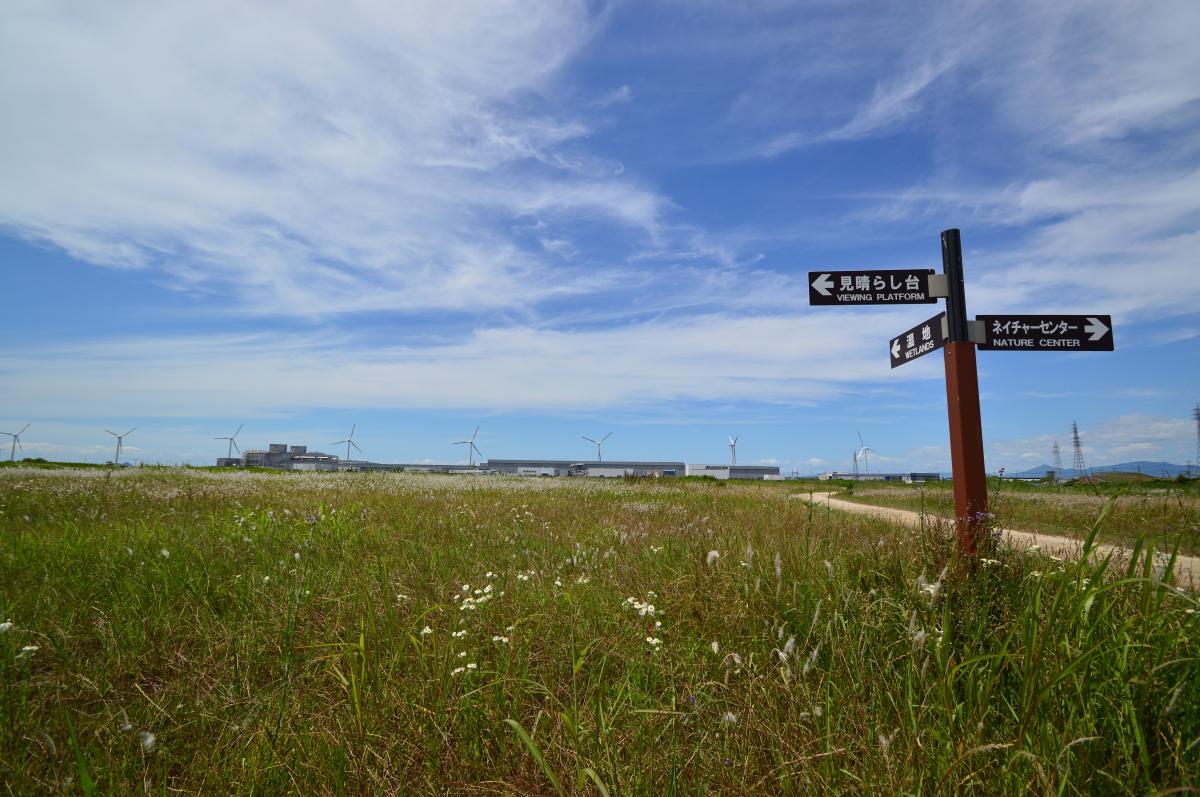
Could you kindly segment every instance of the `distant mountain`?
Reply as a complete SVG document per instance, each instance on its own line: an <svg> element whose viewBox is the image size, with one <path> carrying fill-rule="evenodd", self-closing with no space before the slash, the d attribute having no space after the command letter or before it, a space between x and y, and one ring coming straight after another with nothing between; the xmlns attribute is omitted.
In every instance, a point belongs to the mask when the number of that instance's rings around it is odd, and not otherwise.
<svg viewBox="0 0 1200 797"><path fill-rule="evenodd" d="M1172 478L1188 472L1187 467L1163 461L1132 461L1110 465L1087 468L1087 474L1109 472L1140 473L1159 478ZM1044 464L1018 472L1006 472L1006 476L1017 478L1040 478L1045 476L1047 472L1054 470L1052 466ZM1073 470L1065 467L1062 472L1063 479L1073 477Z"/></svg>

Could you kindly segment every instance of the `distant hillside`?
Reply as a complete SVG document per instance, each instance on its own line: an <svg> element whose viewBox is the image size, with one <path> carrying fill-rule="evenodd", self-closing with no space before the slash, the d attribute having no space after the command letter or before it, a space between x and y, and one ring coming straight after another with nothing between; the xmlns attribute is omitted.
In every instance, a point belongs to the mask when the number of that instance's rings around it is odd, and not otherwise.
<svg viewBox="0 0 1200 797"><path fill-rule="evenodd" d="M1187 473L1187 467L1163 461L1134 461L1110 465L1087 468L1087 474L1116 472L1127 473L1139 473L1158 478L1172 478ZM1039 478L1045 476L1047 472L1054 470L1050 465L1043 464L1023 471L1010 473L1006 472L1007 476L1018 478ZM1072 478L1074 474L1072 469L1064 468L1061 475L1064 478Z"/></svg>

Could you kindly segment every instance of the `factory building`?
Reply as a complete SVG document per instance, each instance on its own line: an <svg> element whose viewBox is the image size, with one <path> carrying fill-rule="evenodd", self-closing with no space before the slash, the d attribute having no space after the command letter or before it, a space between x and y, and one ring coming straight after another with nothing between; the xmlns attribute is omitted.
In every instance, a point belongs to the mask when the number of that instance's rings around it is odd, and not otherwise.
<svg viewBox="0 0 1200 797"><path fill-rule="evenodd" d="M686 474L686 465L682 462L654 461L649 462L631 461L588 461L525 459L490 459L480 465L481 469L504 475L527 476L579 476L602 477L643 476L665 477L682 476Z"/></svg>
<svg viewBox="0 0 1200 797"><path fill-rule="evenodd" d="M709 465L698 464L687 466L687 476L705 476L721 480L736 479L763 480L780 478L780 470L778 466L743 465Z"/></svg>
<svg viewBox="0 0 1200 797"><path fill-rule="evenodd" d="M239 458L219 458L216 463L220 467L259 467L296 470L337 470L340 463L337 456L320 452L309 452L305 445L292 445L271 443L266 450L246 450Z"/></svg>
<svg viewBox="0 0 1200 797"><path fill-rule="evenodd" d="M931 481L937 481L941 479L940 473L930 472L884 473L857 473L829 472L818 475L819 480L883 481L899 481L907 483L917 483Z"/></svg>

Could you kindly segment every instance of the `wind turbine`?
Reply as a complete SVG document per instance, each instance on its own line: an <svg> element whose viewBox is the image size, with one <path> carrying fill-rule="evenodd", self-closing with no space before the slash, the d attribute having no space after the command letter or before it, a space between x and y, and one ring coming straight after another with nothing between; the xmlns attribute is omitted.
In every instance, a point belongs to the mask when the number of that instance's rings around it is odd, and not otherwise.
<svg viewBox="0 0 1200 797"><path fill-rule="evenodd" d="M240 432L244 425L239 425L238 429L231 436L225 437L215 437L212 439L223 440L227 440L229 444L227 450L227 458L232 458L232 450L238 450L239 454L241 453L239 448L236 443L236 435Z"/></svg>
<svg viewBox="0 0 1200 797"><path fill-rule="evenodd" d="M874 451L865 446L860 432L858 432L858 436L860 444L860 448L855 455L856 463L858 456L861 456L863 460L863 475L866 476L869 472L869 464L867 452Z"/></svg>
<svg viewBox="0 0 1200 797"><path fill-rule="evenodd" d="M456 441L452 444L459 445L468 445L469 462L469 466L473 468L475 464L474 461L474 454L482 455L474 442L480 428L478 425L469 439L461 441Z"/></svg>
<svg viewBox="0 0 1200 797"><path fill-rule="evenodd" d="M602 462L602 444L612 435L611 431L599 440L596 440L586 436L580 436L584 439L596 445L597 447L597 462Z"/></svg>
<svg viewBox="0 0 1200 797"><path fill-rule="evenodd" d="M26 424L20 431L15 433L5 432L0 432L0 434L5 434L12 437L12 443L10 449L10 461L15 461L15 450L20 447L23 453L23 447L20 443L20 435L24 433L29 428L30 424Z"/></svg>
<svg viewBox="0 0 1200 797"><path fill-rule="evenodd" d="M739 436L736 435L729 437L729 446L731 449L731 466L736 466L736 447Z"/></svg>
<svg viewBox="0 0 1200 797"><path fill-rule="evenodd" d="M126 433L119 435L105 428L105 431L116 438L117 442L116 448L116 452L114 460L114 464L120 466L120 461L121 453L123 446L123 438L127 436L137 429L135 428L137 427L129 429Z"/></svg>
<svg viewBox="0 0 1200 797"><path fill-rule="evenodd" d="M353 440L353 435L356 429L356 424L353 424L351 432L348 437L348 438L341 441L336 441L331 445L339 445L344 442L347 446L346 461L350 461L350 450L351 446L362 454L362 450Z"/></svg>

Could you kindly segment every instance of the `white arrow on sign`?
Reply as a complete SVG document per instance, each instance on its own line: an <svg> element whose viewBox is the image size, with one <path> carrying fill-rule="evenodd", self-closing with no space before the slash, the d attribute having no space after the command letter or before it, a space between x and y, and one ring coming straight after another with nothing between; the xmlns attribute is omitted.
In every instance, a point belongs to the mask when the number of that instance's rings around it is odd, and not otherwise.
<svg viewBox="0 0 1200 797"><path fill-rule="evenodd" d="M1092 317L1088 317L1086 321L1090 322L1084 326L1084 331L1090 334L1090 341L1099 341L1104 335L1108 333L1109 329L1103 322L1096 318Z"/></svg>
<svg viewBox="0 0 1200 797"><path fill-rule="evenodd" d="M892 357L899 360L900 354L900 342L898 338L892 342L891 351Z"/></svg>
<svg viewBox="0 0 1200 797"><path fill-rule="evenodd" d="M816 280L815 279L811 286L821 294L825 296L830 296L830 290L833 286L833 282L830 278L830 274L826 273L818 276Z"/></svg>

